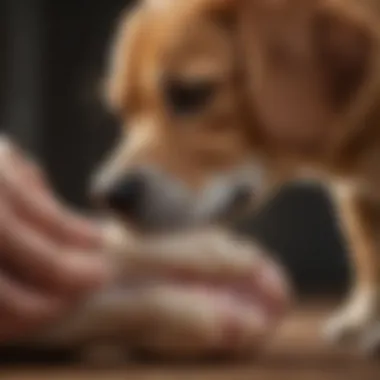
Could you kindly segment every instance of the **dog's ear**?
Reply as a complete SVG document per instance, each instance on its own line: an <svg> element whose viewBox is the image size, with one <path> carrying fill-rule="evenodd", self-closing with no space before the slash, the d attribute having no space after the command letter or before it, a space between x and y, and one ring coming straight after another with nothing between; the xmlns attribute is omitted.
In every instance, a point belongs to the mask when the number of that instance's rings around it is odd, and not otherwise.
<svg viewBox="0 0 380 380"><path fill-rule="evenodd" d="M322 68L326 83L327 90L332 103L337 111L349 105L350 102L355 96L366 81L370 80L371 66L373 62L373 54L375 47L375 38L368 20L359 11L348 9L347 3L334 1L325 1L317 8L313 15L313 37L315 45L317 57Z"/></svg>
<svg viewBox="0 0 380 380"><path fill-rule="evenodd" d="M130 52L132 44L136 43L137 37L137 29L141 22L141 12L138 8L130 10L128 7L121 15L118 21L113 42L109 54L109 59L104 86L105 102L109 109L115 114L120 115L126 113L127 96L126 89L126 85L129 81L129 75L132 62L132 58Z"/></svg>

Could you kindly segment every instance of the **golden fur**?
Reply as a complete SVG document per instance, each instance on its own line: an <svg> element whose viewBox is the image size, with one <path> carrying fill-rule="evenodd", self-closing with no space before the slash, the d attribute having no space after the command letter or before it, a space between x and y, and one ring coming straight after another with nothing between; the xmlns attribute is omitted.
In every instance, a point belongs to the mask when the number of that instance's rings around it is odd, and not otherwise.
<svg viewBox="0 0 380 380"><path fill-rule="evenodd" d="M246 159L250 152L244 130L246 126L243 116L237 87L239 84L233 61L234 50L230 35L220 25L209 23L215 9L214 1L195 0L187 2L165 1L149 1L122 17L121 26L118 32L111 63L107 87L108 103L121 118L127 133L128 148L122 147L122 156L128 149L129 157L117 161L122 167L114 170L120 174L129 169L125 166L151 162L177 177L182 178L192 187L202 186L204 179L213 171L233 168ZM165 99L164 84L165 76L191 82L206 80L218 86L217 94L204 111L184 117L177 117L169 110ZM142 145L136 143L136 148L132 147L136 141L143 141ZM116 165L112 157L112 165Z"/></svg>

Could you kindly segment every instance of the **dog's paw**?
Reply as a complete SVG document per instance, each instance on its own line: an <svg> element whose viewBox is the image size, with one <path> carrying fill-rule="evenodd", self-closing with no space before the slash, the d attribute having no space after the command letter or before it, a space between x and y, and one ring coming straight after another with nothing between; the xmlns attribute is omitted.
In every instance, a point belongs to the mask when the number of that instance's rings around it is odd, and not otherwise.
<svg viewBox="0 0 380 380"><path fill-rule="evenodd" d="M350 343L353 341L357 341L368 329L376 317L378 307L376 297L376 293L369 289L365 289L357 292L344 307L334 314L326 323L323 328L323 335L326 340L331 343Z"/></svg>

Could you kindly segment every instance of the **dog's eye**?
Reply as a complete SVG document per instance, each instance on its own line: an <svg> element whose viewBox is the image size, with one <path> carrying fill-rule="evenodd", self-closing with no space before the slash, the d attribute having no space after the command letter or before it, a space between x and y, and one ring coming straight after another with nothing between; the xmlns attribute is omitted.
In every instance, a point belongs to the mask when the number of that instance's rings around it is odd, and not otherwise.
<svg viewBox="0 0 380 380"><path fill-rule="evenodd" d="M206 106L211 100L216 91L216 84L210 81L188 82L177 80L171 80L166 83L165 94L167 101L174 112L179 115L185 115L194 113L199 111Z"/></svg>

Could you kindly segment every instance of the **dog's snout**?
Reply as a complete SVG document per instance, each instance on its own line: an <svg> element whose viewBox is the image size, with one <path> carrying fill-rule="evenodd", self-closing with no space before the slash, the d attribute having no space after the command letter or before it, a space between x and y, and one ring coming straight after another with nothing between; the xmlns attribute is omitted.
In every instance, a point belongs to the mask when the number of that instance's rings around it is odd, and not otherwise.
<svg viewBox="0 0 380 380"><path fill-rule="evenodd" d="M139 173L132 173L125 176L120 180L115 183L107 192L105 195L105 201L108 206L109 207L114 210L133 217L137 213L141 206L145 184L144 176Z"/></svg>

